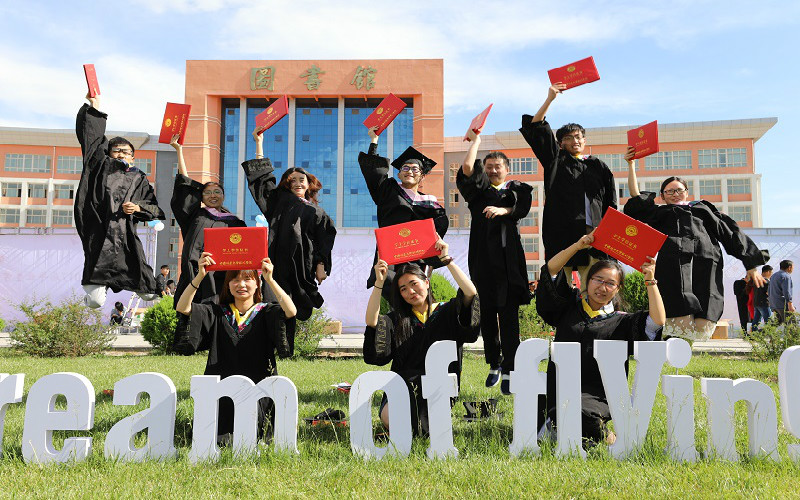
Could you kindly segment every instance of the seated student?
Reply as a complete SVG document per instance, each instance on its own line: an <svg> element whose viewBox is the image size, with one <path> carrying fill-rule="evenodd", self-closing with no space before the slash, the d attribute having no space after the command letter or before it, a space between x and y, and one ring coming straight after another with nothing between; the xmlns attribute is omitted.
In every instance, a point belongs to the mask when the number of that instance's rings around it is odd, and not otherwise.
<svg viewBox="0 0 800 500"><path fill-rule="evenodd" d="M174 280L168 280L166 284L165 291L165 296L168 296L172 297L175 295L176 287Z"/></svg>
<svg viewBox="0 0 800 500"><path fill-rule="evenodd" d="M563 84L557 83L549 87L547 98L534 116L523 115L520 131L544 169L544 203L541 232L545 250L545 260L549 259L583 235L596 228L609 207L616 208L616 191L612 172L604 162L593 156L583 154L586 146L585 129L578 124L569 123L559 128L554 136L545 116L552 102L567 87ZM567 264L573 271L577 270L580 276L581 283L585 282L587 269L597 260L611 258L592 247L576 253Z"/></svg>
<svg viewBox="0 0 800 500"><path fill-rule="evenodd" d="M147 263L143 247L136 233L136 223L166 218L158 205L153 189L144 173L133 166L135 150L129 141L119 136L109 140L105 136L107 115L99 110L99 98L86 95L92 105L83 105L77 115L76 132L83 156L83 167L74 202L74 216L77 232L82 242L85 261L81 283L86 293L84 301L89 307L98 308L104 304L108 287L114 291L129 290L137 293L145 302L161 297L152 269Z"/></svg>
<svg viewBox="0 0 800 500"><path fill-rule="evenodd" d="M119 301L115 303L115 304L110 316L110 323L108 323L112 326L117 326L122 325L123 320L124 316L124 305Z"/></svg>
<svg viewBox="0 0 800 500"><path fill-rule="evenodd" d="M435 245L441 252L440 261L446 265L459 288L456 297L447 302L435 302L427 276L417 264L404 264L396 266L396 278L390 285L392 311L385 315L379 314L382 289L387 284L388 264L381 259L374 267L376 279L368 304L366 314L366 326L363 349L365 363L382 366L392 361L391 370L399 374L406 382L410 395L412 429L415 435L428 435L428 422L427 401L422 397L421 378L425 371L425 357L429 348L434 342L442 340L455 340L458 345L459 358L456 369L450 371L460 377L462 344L477 341L479 321L479 302L476 288L448 254L448 246L441 238ZM385 427L389 429L387 399L384 395L379 412L380 417Z"/></svg>
<svg viewBox="0 0 800 500"><path fill-rule="evenodd" d="M207 273L206 266L215 264L212 254L203 252L198 263L198 272L178 299L176 311L189 317L188 335L176 343L176 351L188 355L200 350L210 350L204 375L218 375L224 378L234 375L244 375L256 383L270 376L277 375L275 351L283 358L291 356L292 352L287 338L286 319L295 317L296 309L291 299L273 279L274 268L269 258L262 260L261 278L255 270L227 271L218 304L210 302L193 304L193 299ZM219 400L218 443L223 444L230 442L234 419L233 404L228 397ZM263 436L268 417L271 421L274 405L271 400L261 399L259 403L258 414L259 437ZM262 302L261 285L262 277L277 299L277 303Z"/></svg>
<svg viewBox="0 0 800 500"><path fill-rule="evenodd" d="M537 311L544 321L556 328L554 342L577 342L581 344L582 436L593 444L604 440L611 445L617 437L605 427L611 416L597 362L593 356L593 340L623 340L628 342L628 352L633 354L633 341L660 340L662 328L666 320L664 308L654 275L655 269L655 259L651 258L642 266L649 303L649 310L628 314L618 310L619 294L625 287L623 270L617 261L601 260L595 263L587 273L589 277L582 292L568 284L563 268L575 254L590 247L595 237L590 233L552 257L542 269L536 296ZM547 371L547 428L552 429L556 419L557 404L556 393L556 367L550 360Z"/></svg>

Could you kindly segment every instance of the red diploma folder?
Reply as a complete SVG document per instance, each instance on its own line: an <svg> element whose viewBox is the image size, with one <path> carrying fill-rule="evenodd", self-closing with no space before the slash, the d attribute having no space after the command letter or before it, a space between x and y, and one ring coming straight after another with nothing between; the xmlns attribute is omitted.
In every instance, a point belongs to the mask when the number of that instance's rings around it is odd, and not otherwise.
<svg viewBox="0 0 800 500"><path fill-rule="evenodd" d="M235 228L204 228L204 251L212 253L212 258L217 264L206 267L207 270L231 270L260 269L262 265L262 260L268 256L267 227L237 227Z"/></svg>
<svg viewBox="0 0 800 500"><path fill-rule="evenodd" d="M95 97L100 94L98 81L94 64L84 64L83 66L87 83L89 96L91 97Z"/></svg>
<svg viewBox="0 0 800 500"><path fill-rule="evenodd" d="M288 115L288 99L286 95L284 95L273 103L256 117L256 125L259 129L259 135L274 125L285 116Z"/></svg>
<svg viewBox="0 0 800 500"><path fill-rule="evenodd" d="M186 132L191 105L171 103L167 102L166 108L159 137L159 143L169 144L173 135L180 134L178 143L182 145L184 141Z"/></svg>
<svg viewBox="0 0 800 500"><path fill-rule="evenodd" d="M485 124L489 113L493 105L493 103L489 105L489 106L473 119L468 130L469 131L470 129L477 134L481 131ZM465 135L464 141L469 141L468 136L469 135Z"/></svg>
<svg viewBox="0 0 800 500"><path fill-rule="evenodd" d="M658 128L657 120L640 127L627 132L628 142L628 146L635 148L635 152L634 159L642 158L650 155L659 152Z"/></svg>
<svg viewBox="0 0 800 500"><path fill-rule="evenodd" d="M566 89L568 89L596 81L600 79L598 71L592 56L561 67L549 70L548 74L551 84L562 83L566 85Z"/></svg>
<svg viewBox="0 0 800 500"><path fill-rule="evenodd" d="M667 236L644 223L636 220L612 208L608 208L602 220L594 232L594 238L593 247L617 259L622 263L639 270L648 256L655 257L665 240Z"/></svg>
<svg viewBox="0 0 800 500"><path fill-rule="evenodd" d="M368 128L379 126L375 134L380 135L407 105L401 99L390 93L387 97L383 99L376 109L367 117L363 123Z"/></svg>
<svg viewBox="0 0 800 500"><path fill-rule="evenodd" d="M434 247L439 238L435 230L433 219L424 219L375 229L379 258L391 265L417 260L439 255L441 253Z"/></svg>

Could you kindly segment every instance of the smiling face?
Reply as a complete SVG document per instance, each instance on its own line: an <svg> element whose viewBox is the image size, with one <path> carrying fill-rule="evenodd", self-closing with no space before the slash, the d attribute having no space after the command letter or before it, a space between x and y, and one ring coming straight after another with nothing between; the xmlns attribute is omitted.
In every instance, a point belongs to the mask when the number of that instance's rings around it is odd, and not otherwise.
<svg viewBox="0 0 800 500"><path fill-rule="evenodd" d="M229 282L229 290L234 299L238 301L247 302L253 299L255 292L258 287L258 283L251 273L246 274L241 272Z"/></svg>
<svg viewBox="0 0 800 500"><path fill-rule="evenodd" d="M680 204L687 201L689 195L686 186L681 182L677 180L673 180L664 187L661 196L665 203L670 204Z"/></svg>
<svg viewBox="0 0 800 500"><path fill-rule="evenodd" d="M577 155L582 154L586 145L586 140L583 134L578 130L566 133L562 138L560 144L560 148L572 155Z"/></svg>
<svg viewBox="0 0 800 500"><path fill-rule="evenodd" d="M295 171L290 174L286 179L289 185L289 189L297 196L301 198L305 198L306 193L309 187L308 179L306 175L300 172Z"/></svg>
<svg viewBox="0 0 800 500"><path fill-rule="evenodd" d="M484 163L484 170L491 184L496 186L503 183L508 174L508 169L505 161L499 158L487 158Z"/></svg>
<svg viewBox="0 0 800 500"><path fill-rule="evenodd" d="M589 278L587 286L587 300L590 306L595 310L599 309L611 302L619 290L622 277L615 268L602 268L596 272Z"/></svg>
<svg viewBox="0 0 800 500"><path fill-rule="evenodd" d="M121 145L116 145L109 149L109 153L110 157L116 159L120 159L130 163L134 160L134 154L130 147L126 145L120 144Z"/></svg>
<svg viewBox="0 0 800 500"><path fill-rule="evenodd" d="M410 163L402 166L398 173L398 177L404 188L410 189L418 185L424 177L420 167L415 163Z"/></svg>
<svg viewBox="0 0 800 500"><path fill-rule="evenodd" d="M210 183L205 185L202 192L202 201L207 207L212 208L219 209L222 205L224 201L224 192L218 184Z"/></svg>
<svg viewBox="0 0 800 500"><path fill-rule="evenodd" d="M429 291L429 281L425 280L414 274L406 273L401 276L397 279L398 287L401 297L413 308L424 308L426 303Z"/></svg>

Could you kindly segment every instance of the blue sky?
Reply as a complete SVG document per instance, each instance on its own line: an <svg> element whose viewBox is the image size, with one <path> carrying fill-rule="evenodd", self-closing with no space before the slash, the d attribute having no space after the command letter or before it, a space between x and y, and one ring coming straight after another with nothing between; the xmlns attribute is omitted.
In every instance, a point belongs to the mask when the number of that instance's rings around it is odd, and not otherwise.
<svg viewBox="0 0 800 500"><path fill-rule="evenodd" d="M756 145L756 171L761 174L765 227L800 227L796 155L792 147L800 123L797 91L800 86L797 49L800 2L704 1L628 2L456 1L354 2L226 0L133 0L125 2L6 2L0 5L0 126L68 128L74 126L74 115L86 91L81 65L91 61L98 66L104 109L110 113L110 129L157 132L165 101L183 102L185 59L307 59L444 58L445 75L445 135L461 135L473 116L490 102L495 102L485 132L515 130L523 112L534 113L547 93L547 69L593 55L602 80L559 96L548 117L554 125L573 120L587 127L633 125L651 121L676 122L778 117L778 123Z"/></svg>

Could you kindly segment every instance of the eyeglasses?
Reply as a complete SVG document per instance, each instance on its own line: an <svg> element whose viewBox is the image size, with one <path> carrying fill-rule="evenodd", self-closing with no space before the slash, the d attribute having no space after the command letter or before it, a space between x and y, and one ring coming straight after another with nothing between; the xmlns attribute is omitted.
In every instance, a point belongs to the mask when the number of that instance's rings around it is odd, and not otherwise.
<svg viewBox="0 0 800 500"><path fill-rule="evenodd" d="M219 196L224 194L222 190L216 189L218 190L208 191L203 191L202 194L204 196L210 196L214 195Z"/></svg>
<svg viewBox="0 0 800 500"><path fill-rule="evenodd" d="M127 156L131 156L133 153L130 149L114 148L110 150L113 153L120 153Z"/></svg>
<svg viewBox="0 0 800 500"><path fill-rule="evenodd" d="M567 140L577 142L584 139L584 137L580 134L575 134L573 135L566 135L562 137L562 140Z"/></svg>
<svg viewBox="0 0 800 500"><path fill-rule="evenodd" d="M402 172L421 173L421 169L417 166L411 166L405 165L400 168L401 173Z"/></svg>
<svg viewBox="0 0 800 500"><path fill-rule="evenodd" d="M664 194L671 195L681 195L687 192L687 189L679 188L677 189L668 189L663 191Z"/></svg>
<svg viewBox="0 0 800 500"><path fill-rule="evenodd" d="M617 282L611 281L607 281L600 278L594 277L593 277L589 279L599 286L603 286L607 288L613 290L615 289L619 286Z"/></svg>

